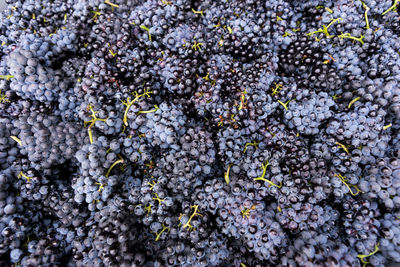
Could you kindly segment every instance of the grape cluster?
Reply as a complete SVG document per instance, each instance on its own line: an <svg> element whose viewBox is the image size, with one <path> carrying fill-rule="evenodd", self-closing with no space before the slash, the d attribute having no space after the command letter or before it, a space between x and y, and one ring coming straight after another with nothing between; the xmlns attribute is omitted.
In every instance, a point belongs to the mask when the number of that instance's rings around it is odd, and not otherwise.
<svg viewBox="0 0 400 267"><path fill-rule="evenodd" d="M186 266L386 266L392 262L400 262L400 39L399 1L255 0L145 0L6 0L7 7L0 15L0 266Z"/></svg>

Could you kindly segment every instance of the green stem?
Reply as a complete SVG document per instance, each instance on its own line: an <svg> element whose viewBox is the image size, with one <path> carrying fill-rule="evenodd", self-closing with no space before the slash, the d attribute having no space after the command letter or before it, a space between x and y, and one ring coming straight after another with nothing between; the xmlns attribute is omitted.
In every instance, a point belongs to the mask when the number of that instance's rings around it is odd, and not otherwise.
<svg viewBox="0 0 400 267"><path fill-rule="evenodd" d="M360 99L360 97L356 97L355 99L351 100L348 106L348 108L351 108L352 105Z"/></svg>
<svg viewBox="0 0 400 267"><path fill-rule="evenodd" d="M166 225L162 224L163 229L159 232L161 233L157 233L153 232L156 234L156 238L155 241L158 241L159 240L161 235L164 231L168 230L169 233L170 229L171 228L164 226Z"/></svg>
<svg viewBox="0 0 400 267"><path fill-rule="evenodd" d="M278 185L269 180L263 177L265 177L267 167L270 165L268 160L265 164L263 162L262 166L263 172L261 176L257 178L253 179L256 181L260 180L268 183L272 186L276 186L276 187L280 188L282 187L282 183L281 181L279 185Z"/></svg>
<svg viewBox="0 0 400 267"><path fill-rule="evenodd" d="M287 109L288 111L288 106L287 106L291 100L286 101L288 102L283 103L282 101L278 100L278 103L282 105L286 111Z"/></svg>
<svg viewBox="0 0 400 267"><path fill-rule="evenodd" d="M230 169L232 165L233 164L229 164L228 168L224 176L226 183L229 184L230 183L229 172L230 174Z"/></svg>
<svg viewBox="0 0 400 267"><path fill-rule="evenodd" d="M110 5L112 7L120 8L119 7L119 5L113 3L108 0L105 0L104 3Z"/></svg>
<svg viewBox="0 0 400 267"><path fill-rule="evenodd" d="M378 242L375 246L375 247L374 251L368 254L364 255L357 255L357 256L361 261L363 264L363 266L365 266L370 263L364 259L373 255L379 251L379 244Z"/></svg>
<svg viewBox="0 0 400 267"><path fill-rule="evenodd" d="M24 177L27 181L27 183L28 181L29 183L32 178L26 175L21 171L20 172L18 176L18 178Z"/></svg>
<svg viewBox="0 0 400 267"><path fill-rule="evenodd" d="M381 14L384 15L391 11L394 11L396 9L397 5L400 1L400 0L395 0L392 6Z"/></svg>
<svg viewBox="0 0 400 267"><path fill-rule="evenodd" d="M161 203L165 200L160 198L159 197L157 192L154 192L155 197L151 198L154 200L158 201L158 204L161 205Z"/></svg>
<svg viewBox="0 0 400 267"><path fill-rule="evenodd" d="M133 104L134 102L138 101L141 97L145 96L146 97L150 97L150 93L151 95L152 93L153 92L146 89L145 89L143 94L138 94L135 90L134 95L135 97L132 101L128 96L127 101L122 101L123 104L127 106L124 113L123 122L125 126L128 126L127 117L129 110Z"/></svg>
<svg viewBox="0 0 400 267"><path fill-rule="evenodd" d="M153 40L151 38L150 29L144 25L140 25L140 28L147 31L148 32L148 36L150 41Z"/></svg>
<svg viewBox="0 0 400 267"><path fill-rule="evenodd" d="M0 91L0 103L4 103L9 102L9 100L4 93L1 92L1 89Z"/></svg>
<svg viewBox="0 0 400 267"><path fill-rule="evenodd" d="M338 142L335 143L341 148L348 154L349 154L349 150L348 149L346 145L345 147L345 145Z"/></svg>
<svg viewBox="0 0 400 267"><path fill-rule="evenodd" d="M114 57L118 54L116 53L114 53L110 48L109 50L110 54Z"/></svg>
<svg viewBox="0 0 400 267"><path fill-rule="evenodd" d="M12 75L0 75L0 79L4 79L9 80L12 78L14 78L14 76Z"/></svg>
<svg viewBox="0 0 400 267"><path fill-rule="evenodd" d="M125 161L122 159L120 159L118 160L111 165L106 174L106 177L110 177L109 176L112 170L116 165L121 163L121 164Z"/></svg>
<svg viewBox="0 0 400 267"><path fill-rule="evenodd" d="M251 143L247 143L246 142L245 147L243 151L243 153L246 153L248 146L254 146L257 150L259 142L255 141Z"/></svg>
<svg viewBox="0 0 400 267"><path fill-rule="evenodd" d="M125 126L128 126L127 117L130 107L132 106L135 101L134 100L127 103L127 106L125 110L123 118L123 122ZM129 99L127 100L129 101Z"/></svg>
<svg viewBox="0 0 400 267"><path fill-rule="evenodd" d="M155 108L150 110L144 111L138 111L137 114L143 114L155 112L160 108L156 105L154 105Z"/></svg>
<svg viewBox="0 0 400 267"><path fill-rule="evenodd" d="M316 31L305 34L308 36L312 36L313 34L320 33L324 33L327 38L333 37L329 34L328 29L329 31L329 29L333 24L333 23L337 22L341 20L341 18L339 18L331 20L331 22L327 25L329 26L322 25L322 28L321 28Z"/></svg>
<svg viewBox="0 0 400 267"><path fill-rule="evenodd" d="M365 9L364 15L366 23L366 29L370 29L370 27L368 17L368 13L370 10L370 9L362 0L361 2L362 4L364 9Z"/></svg>
<svg viewBox="0 0 400 267"><path fill-rule="evenodd" d="M349 190L349 191L352 196L356 196L360 193L362 193L363 192L359 189L357 185L352 185L347 183L347 179L346 177L341 175L342 174L335 174L336 178L337 176ZM354 193L352 189L353 188L355 188L356 191Z"/></svg>
<svg viewBox="0 0 400 267"><path fill-rule="evenodd" d="M15 141L20 145L22 145L22 142L18 137L14 136L10 136L10 138L11 138Z"/></svg>
<svg viewBox="0 0 400 267"><path fill-rule="evenodd" d="M190 231L193 227L190 223L194 216L199 215L197 216L202 216L201 214L197 213L199 207L198 205L194 205L190 207L195 209L194 210L194 211L185 225L183 225L183 229L188 228Z"/></svg>
<svg viewBox="0 0 400 267"><path fill-rule="evenodd" d="M383 130L387 130L388 128L392 127L392 123L389 124L383 127Z"/></svg>
<svg viewBox="0 0 400 267"><path fill-rule="evenodd" d="M90 121L85 121L84 124L85 128L87 124L90 123L89 127L88 128L88 132L91 145L93 142L92 127L95 125L96 121L101 121L106 122L106 119L101 119L97 118L96 113L98 113L93 110L93 106L89 104L88 109L93 113L89 116L92 118Z"/></svg>
<svg viewBox="0 0 400 267"><path fill-rule="evenodd" d="M204 14L202 10L197 11L192 8L192 12L195 14L201 14L199 15L204 16Z"/></svg>
<svg viewBox="0 0 400 267"><path fill-rule="evenodd" d="M104 190L104 186L107 184L101 184L103 183L96 182L96 185L100 185L99 186L98 192L102 192L100 191Z"/></svg>
<svg viewBox="0 0 400 267"><path fill-rule="evenodd" d="M338 36L341 39L347 38L350 39L360 42L362 44L364 44L363 38L366 36L362 35L359 37L358 38L353 36L349 33L344 33Z"/></svg>

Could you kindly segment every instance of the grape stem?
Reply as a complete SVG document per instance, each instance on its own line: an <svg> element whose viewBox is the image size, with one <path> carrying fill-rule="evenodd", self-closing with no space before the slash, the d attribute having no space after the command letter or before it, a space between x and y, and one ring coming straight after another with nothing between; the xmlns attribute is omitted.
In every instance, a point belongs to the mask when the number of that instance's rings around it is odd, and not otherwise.
<svg viewBox="0 0 400 267"><path fill-rule="evenodd" d="M152 93L153 92L146 89L145 89L143 93L144 94L140 94L135 91L134 94L135 98L132 100L128 97L126 101L122 101L122 102L126 107L124 114L123 121L124 125L127 126L128 126L127 117L129 110L133 104L137 101L142 97L150 97L150 93L151 95Z"/></svg>
<svg viewBox="0 0 400 267"><path fill-rule="evenodd" d="M341 148L348 154L349 154L349 151L346 145L342 144L343 143L336 142L337 145Z"/></svg>
<svg viewBox="0 0 400 267"><path fill-rule="evenodd" d="M11 78L15 78L14 77L13 75L0 75L0 79L6 79L8 82Z"/></svg>
<svg viewBox="0 0 400 267"><path fill-rule="evenodd" d="M162 224L163 229L160 231L160 233L153 232L156 236L155 242L156 240L157 242L160 238L161 234L167 230L168 230L169 233L170 229L171 228L164 226L166 225Z"/></svg>
<svg viewBox="0 0 400 267"><path fill-rule="evenodd" d="M334 37L328 32L329 28L334 24L332 23L338 22L342 19L341 18L337 18L337 19L330 20L332 21L327 25L329 26L323 25L322 24L322 28L320 28L316 31L305 34L308 36L311 36L318 33L322 33L326 35L325 36L328 38Z"/></svg>
<svg viewBox="0 0 400 267"><path fill-rule="evenodd" d="M287 112L288 108L288 105L291 100L288 100L288 101L284 103L280 100L278 100L278 103L282 105Z"/></svg>
<svg viewBox="0 0 400 267"><path fill-rule="evenodd" d="M358 38L353 36L349 33L344 33L338 36L341 39L347 38L350 39L360 42L362 44L364 44L364 41L363 40L365 36L363 35L362 35L359 37Z"/></svg>
<svg viewBox="0 0 400 267"><path fill-rule="evenodd" d="M199 207L198 205L194 205L190 207L192 208L190 209L194 209L194 210L191 216L190 216L188 221L183 225L183 229L188 228L189 230L193 229L193 227L190 223L193 218L197 215L198 216L202 216L201 214L197 213Z"/></svg>
<svg viewBox="0 0 400 267"><path fill-rule="evenodd" d="M204 16L203 10L198 10L200 11L194 10L192 7L192 12L195 14L201 14L199 15Z"/></svg>
<svg viewBox="0 0 400 267"><path fill-rule="evenodd" d="M382 16L387 14L388 12L393 11L397 8L397 5L400 1L400 0L395 0L392 6L388 9L382 13Z"/></svg>
<svg viewBox="0 0 400 267"><path fill-rule="evenodd" d="M370 27L368 17L368 13L370 10L370 8L366 5L364 1L361 1L362 5L365 10L364 15L366 23L366 28L367 30L371 28Z"/></svg>
<svg viewBox="0 0 400 267"><path fill-rule="evenodd" d="M0 103L4 103L9 102L9 100L4 93L1 92L1 89L0 91Z"/></svg>
<svg viewBox="0 0 400 267"><path fill-rule="evenodd" d="M124 161L122 158L118 160L113 163L108 170L106 174L106 177L110 177L109 176L112 170L117 164L121 164L125 162Z"/></svg>
<svg viewBox="0 0 400 267"><path fill-rule="evenodd" d="M151 198L154 200L158 201L158 204L161 205L161 203L165 200L163 199L162 199L159 197L157 192L154 192L155 197Z"/></svg>
<svg viewBox="0 0 400 267"><path fill-rule="evenodd" d="M383 130L387 130L388 128L392 127L392 123L389 124L384 126L383 129Z"/></svg>
<svg viewBox="0 0 400 267"><path fill-rule="evenodd" d="M150 29L144 25L140 25L140 28L147 31L148 33L148 37L151 42L152 40L150 32Z"/></svg>
<svg viewBox="0 0 400 267"><path fill-rule="evenodd" d="M254 142L248 143L245 144L245 149L244 147L243 153L246 153L248 146L254 146L257 150L259 142L255 141Z"/></svg>
<svg viewBox="0 0 400 267"><path fill-rule="evenodd" d="M98 192L102 192L100 191L104 190L104 186L107 184L103 184L101 183L97 182L94 184L99 185L99 186Z"/></svg>
<svg viewBox="0 0 400 267"><path fill-rule="evenodd" d="M144 114L156 112L156 111L160 109L159 108L157 105L154 105L154 109L149 110L145 111L138 111L137 114Z"/></svg>
<svg viewBox="0 0 400 267"><path fill-rule="evenodd" d="M113 8L116 7L114 8L119 8L119 5L113 3L108 0L105 0L104 3L109 5Z"/></svg>
<svg viewBox="0 0 400 267"><path fill-rule="evenodd" d="M351 195L354 196L358 195L361 191L362 194L362 192L358 187L357 185L352 185L347 183L348 179L347 180L346 176L342 176L341 174L335 174L335 176L339 178L345 185L348 188ZM356 191L354 193L352 189L353 188L355 188Z"/></svg>
<svg viewBox="0 0 400 267"><path fill-rule="evenodd" d="M10 138L17 142L20 146L22 146L22 142L18 137L14 136L10 136Z"/></svg>
<svg viewBox="0 0 400 267"><path fill-rule="evenodd" d="M268 160L267 162L262 164L262 169L263 171L261 176L254 179L256 181L260 180L266 182L270 184L270 186L275 186L279 188L283 187L282 186L282 182L281 181L279 185L278 185L272 182L272 181L265 178L264 178L265 176L267 167L270 165L269 162Z"/></svg>
<svg viewBox="0 0 400 267"><path fill-rule="evenodd" d="M30 177L26 175L21 171L20 172L18 176L18 178L24 177L27 181L28 182L30 182L32 178L33 177Z"/></svg>
<svg viewBox="0 0 400 267"><path fill-rule="evenodd" d="M226 171L224 176L225 180L225 181L228 185L230 183L229 172L230 174L230 169L232 165L233 164L229 164L227 171Z"/></svg>
<svg viewBox="0 0 400 267"><path fill-rule="evenodd" d="M374 251L368 254L364 255L357 255L357 256L363 264L363 267L370 263L370 262L365 260L365 258L369 257L375 254L379 251L379 243L378 243L374 245L376 246L375 247Z"/></svg>
<svg viewBox="0 0 400 267"><path fill-rule="evenodd" d="M88 128L88 132L91 145L93 142L92 128L95 124L97 121L101 121L106 122L106 119L103 119L97 118L96 113L99 113L93 110L93 106L89 104L88 109L93 113L89 116L92 118L90 121L85 121L84 124L85 128L87 124L90 124Z"/></svg>

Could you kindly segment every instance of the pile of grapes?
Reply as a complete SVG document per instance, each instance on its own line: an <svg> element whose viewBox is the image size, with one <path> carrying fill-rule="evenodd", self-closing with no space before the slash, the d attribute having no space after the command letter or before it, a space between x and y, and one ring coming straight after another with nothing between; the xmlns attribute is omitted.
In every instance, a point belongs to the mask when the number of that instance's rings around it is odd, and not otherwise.
<svg viewBox="0 0 400 267"><path fill-rule="evenodd" d="M400 258L400 0L308 0L6 0L7 7L0 17L0 266L139 266L222 266L248 267L281 266L383 266Z"/></svg>

